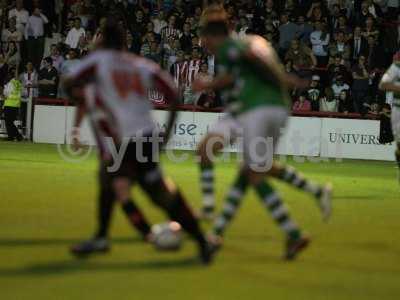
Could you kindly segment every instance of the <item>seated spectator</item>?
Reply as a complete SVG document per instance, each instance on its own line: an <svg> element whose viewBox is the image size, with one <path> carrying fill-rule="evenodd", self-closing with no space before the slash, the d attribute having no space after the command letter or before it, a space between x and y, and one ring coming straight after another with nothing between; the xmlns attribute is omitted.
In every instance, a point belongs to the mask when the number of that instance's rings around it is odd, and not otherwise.
<svg viewBox="0 0 400 300"><path fill-rule="evenodd" d="M345 66L343 61L340 55L334 57L333 61L329 64L327 72L328 76L328 80L329 82L333 82L336 77L341 76L343 77L344 82L350 82L351 77L349 74L347 67Z"/></svg>
<svg viewBox="0 0 400 300"><path fill-rule="evenodd" d="M338 98L339 104L338 110L342 113L347 113L352 112L354 111L353 106L353 101L349 92L349 91L344 90L342 91L341 91Z"/></svg>
<svg viewBox="0 0 400 300"><path fill-rule="evenodd" d="M350 40L351 39L353 35L353 31L351 27L348 24L348 20L346 16L345 15L341 15L338 19L337 29L336 27L335 30L338 31L344 32L345 36L346 42Z"/></svg>
<svg viewBox="0 0 400 300"><path fill-rule="evenodd" d="M328 49L330 57L334 57L340 55L345 61L349 62L350 60L350 55L351 51L350 47L346 42L345 36L344 32L340 31L335 34L335 36L334 41L331 42Z"/></svg>
<svg viewBox="0 0 400 300"><path fill-rule="evenodd" d="M157 41L152 41L150 44L150 48L148 53L145 57L157 63L157 64L161 64L162 56L161 58L161 53L159 47L159 43L158 45Z"/></svg>
<svg viewBox="0 0 400 300"><path fill-rule="evenodd" d="M39 88L39 96L42 97L54 98L57 97L58 72L57 71L53 66L53 62L51 58L52 57L46 57L44 60L44 64L42 69L39 72L39 78L38 82Z"/></svg>
<svg viewBox="0 0 400 300"><path fill-rule="evenodd" d="M161 39L164 43L170 40L171 39L179 39L181 36L181 31L177 28L176 23L176 17L175 15L171 15L168 20L168 26L163 28L161 31Z"/></svg>
<svg viewBox="0 0 400 300"><path fill-rule="evenodd" d="M319 101L320 97L322 94L322 92L320 84L320 76L316 75L313 75L311 81L310 86L306 92L307 92L307 99L311 100L310 101L312 111L319 111Z"/></svg>
<svg viewBox="0 0 400 300"><path fill-rule="evenodd" d="M285 61L290 60L293 62L293 68L298 71L304 69L313 69L316 65L317 64L317 60L310 48L309 48L303 44L302 44L297 40L295 39L291 41L290 47L288 51L285 56Z"/></svg>
<svg viewBox="0 0 400 300"><path fill-rule="evenodd" d="M154 25L154 31L155 33L160 35L161 34L161 30L168 25L167 21L165 19L165 15L164 11L160 10L158 14L154 15L155 16L151 18L151 20Z"/></svg>
<svg viewBox="0 0 400 300"><path fill-rule="evenodd" d="M366 109L366 113L374 116L378 116L379 114L379 104L375 102L370 104L366 103L364 105Z"/></svg>
<svg viewBox="0 0 400 300"><path fill-rule="evenodd" d="M320 98L320 111L323 112L338 112L339 100L334 97L332 89L330 87L326 87L323 94Z"/></svg>
<svg viewBox="0 0 400 300"><path fill-rule="evenodd" d="M350 86L344 82L344 80L343 76L339 75L338 75L333 83L331 87L334 94L334 97L339 97L340 93L343 91L348 91L350 90Z"/></svg>
<svg viewBox="0 0 400 300"><path fill-rule="evenodd" d="M74 27L70 29L70 30L67 35L65 42L69 47L74 49L77 48L81 36L85 36L85 29L81 27L81 22L80 18L75 18L74 23Z"/></svg>
<svg viewBox="0 0 400 300"><path fill-rule="evenodd" d="M21 59L19 49L15 42L9 42L5 56L5 60L6 60L8 65L13 68L17 68L21 61Z"/></svg>
<svg viewBox="0 0 400 300"><path fill-rule="evenodd" d="M302 93L299 97L297 101L294 102L292 109L294 112L299 111L310 111L312 110L311 103L306 97L307 97L307 93Z"/></svg>
<svg viewBox="0 0 400 300"><path fill-rule="evenodd" d="M355 112L363 114L365 113L364 104L366 102L366 98L368 94L369 82L369 74L366 65L366 60L365 56L360 56L357 64L354 65L352 69L353 82L352 87L352 93L354 105Z"/></svg>
<svg viewBox="0 0 400 300"><path fill-rule="evenodd" d="M310 38L311 43L312 47L312 50L317 60L317 63L319 67L325 67L328 63L329 58L328 53L328 47L330 39L330 34L326 31L325 24L320 22L321 21L315 21L314 26L315 30L311 33Z"/></svg>

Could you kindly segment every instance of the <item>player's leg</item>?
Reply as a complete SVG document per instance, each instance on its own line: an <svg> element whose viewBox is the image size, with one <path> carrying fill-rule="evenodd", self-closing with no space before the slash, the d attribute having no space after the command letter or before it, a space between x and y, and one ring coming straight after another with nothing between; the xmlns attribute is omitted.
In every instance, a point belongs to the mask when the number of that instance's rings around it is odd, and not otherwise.
<svg viewBox="0 0 400 300"><path fill-rule="evenodd" d="M392 122L392 128L394 139L397 145L397 148L395 152L395 155L398 168L398 180L400 184L400 108L396 106L394 106L392 110L391 118Z"/></svg>
<svg viewBox="0 0 400 300"><path fill-rule="evenodd" d="M200 159L200 183L203 201L202 216L207 219L211 219L213 216L215 208L215 197L214 162L213 160L216 154L223 149L225 145L235 138L235 130L237 126L233 118L226 116L226 117L213 126L209 131L207 135L200 143L197 152Z"/></svg>
<svg viewBox="0 0 400 300"><path fill-rule="evenodd" d="M301 234L300 229L292 219L289 214L279 195L266 179L268 174L273 166L273 158L274 150L279 140L280 132L285 125L287 117L287 112L282 108L272 108L266 107L244 114L240 120L243 125L244 134L243 147L244 163L248 177L249 184L254 187L256 192L271 214L273 219L287 236L286 259L292 259L308 244L309 240Z"/></svg>
<svg viewBox="0 0 400 300"><path fill-rule="evenodd" d="M136 167L138 171L138 182L142 188L148 195L153 202L167 213L171 220L178 222L187 233L198 243L200 251L200 257L205 264L211 262L212 250L201 229L197 220L188 205L182 194L172 180L165 179L157 162L153 159L154 149L151 142L146 142L143 146L143 157L145 157L148 162L137 162Z"/></svg>
<svg viewBox="0 0 400 300"><path fill-rule="evenodd" d="M215 241L221 243L223 235L226 229L229 224L233 219L236 213L240 206L242 199L243 198L248 186L248 181L246 172L240 171L235 181L227 195L225 201L221 214L217 218L214 224L213 231L213 237Z"/></svg>
<svg viewBox="0 0 400 300"><path fill-rule="evenodd" d="M198 151L198 155L200 159L200 183L203 202L202 216L205 218L212 218L215 208L214 184L215 186L214 177L214 163L209 154L210 154L214 157L223 147L222 143L217 141L223 139L223 136L216 134L208 134L202 141L199 146Z"/></svg>
<svg viewBox="0 0 400 300"><path fill-rule="evenodd" d="M312 195L316 198L318 206L321 210L324 221L328 220L331 215L332 209L331 201L332 191L332 187L330 183L323 185L319 185L310 180L306 178L294 168L290 166L284 165L274 162L270 171L269 170L269 175L279 180L283 181L296 188L308 193Z"/></svg>

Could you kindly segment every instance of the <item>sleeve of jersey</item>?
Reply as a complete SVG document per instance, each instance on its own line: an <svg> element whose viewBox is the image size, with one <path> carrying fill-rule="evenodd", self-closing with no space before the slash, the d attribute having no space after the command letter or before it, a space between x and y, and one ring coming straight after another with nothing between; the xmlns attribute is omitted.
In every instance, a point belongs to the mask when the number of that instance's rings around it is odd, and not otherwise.
<svg viewBox="0 0 400 300"><path fill-rule="evenodd" d="M175 102L178 100L178 93L173 80L172 79L166 72L159 70L159 72L153 74L154 85L157 90L164 95L165 99L168 104Z"/></svg>
<svg viewBox="0 0 400 300"><path fill-rule="evenodd" d="M384 83L393 83L400 79L400 67L399 67L394 64L392 64L388 70L387 70L383 76L381 81Z"/></svg>
<svg viewBox="0 0 400 300"><path fill-rule="evenodd" d="M67 75L75 80L75 81L80 82L86 82L94 80L95 78L97 66L97 57L96 55L92 55L82 60L77 64L71 68L71 69Z"/></svg>

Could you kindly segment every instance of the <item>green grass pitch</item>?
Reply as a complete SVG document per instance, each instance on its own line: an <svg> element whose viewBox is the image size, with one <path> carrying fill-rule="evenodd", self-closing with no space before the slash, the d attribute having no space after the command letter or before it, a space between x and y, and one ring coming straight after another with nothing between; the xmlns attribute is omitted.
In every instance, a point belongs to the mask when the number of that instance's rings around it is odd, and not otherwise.
<svg viewBox="0 0 400 300"><path fill-rule="evenodd" d="M294 262L282 262L283 237L253 193L249 191L239 213L227 233L225 246L210 267L201 266L194 261L195 245L187 240L179 253L160 253L142 242L129 226L118 208L112 226L113 247L110 254L77 261L66 251L72 243L90 236L95 226L96 160L93 154L87 161L77 164L63 162L54 145L19 144L0 142L0 299L122 299L303 299L307 300L318 299L400 299L400 199L394 163L358 161L292 164L317 182L331 181L335 185L334 216L328 224L322 223L319 213L312 198L283 184L274 183L288 203L295 220L314 238L310 248ZM200 199L197 167L192 163L173 164L165 160L164 169L179 185L194 207L199 207ZM222 199L235 175L235 164L222 162L217 168L218 199ZM163 215L151 205L138 190L133 190L134 197L153 223L163 221Z"/></svg>

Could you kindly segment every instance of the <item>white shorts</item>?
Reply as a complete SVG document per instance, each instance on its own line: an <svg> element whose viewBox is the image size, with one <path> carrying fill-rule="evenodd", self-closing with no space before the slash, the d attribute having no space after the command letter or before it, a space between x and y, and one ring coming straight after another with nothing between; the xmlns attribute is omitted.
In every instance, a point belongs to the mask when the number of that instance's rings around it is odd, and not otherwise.
<svg viewBox="0 0 400 300"><path fill-rule="evenodd" d="M391 115L392 125L392 129L394 138L397 143L400 143L400 107L393 106Z"/></svg>
<svg viewBox="0 0 400 300"><path fill-rule="evenodd" d="M285 127L288 116L287 110L282 107L263 107L265 108L255 109L242 114L236 118L228 115L212 126L208 133L219 135L223 137L225 145L232 142L238 142L239 151L243 151L243 157L245 166L250 168L255 171L260 172L268 171L272 165L273 155L281 134L281 129Z"/></svg>

